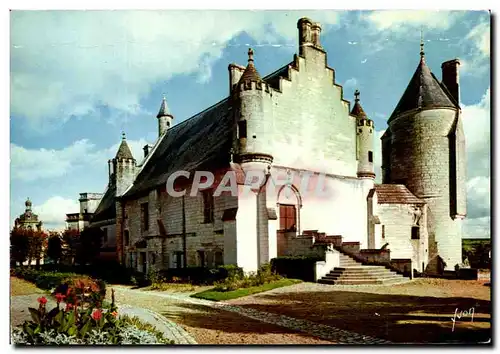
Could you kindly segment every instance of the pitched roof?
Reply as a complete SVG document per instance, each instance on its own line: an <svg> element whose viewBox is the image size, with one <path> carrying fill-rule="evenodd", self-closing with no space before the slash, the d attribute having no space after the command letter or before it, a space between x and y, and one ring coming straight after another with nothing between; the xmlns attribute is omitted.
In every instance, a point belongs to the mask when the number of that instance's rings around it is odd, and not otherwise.
<svg viewBox="0 0 500 354"><path fill-rule="evenodd" d="M405 112L418 108L457 108L458 106L445 87L437 79L432 73L425 62L425 58L422 56L418 66L405 91L388 121Z"/></svg>
<svg viewBox="0 0 500 354"><path fill-rule="evenodd" d="M122 142L121 143L118 150L115 158L118 159L133 159L133 156L129 147L126 141L125 135L123 134Z"/></svg>
<svg viewBox="0 0 500 354"><path fill-rule="evenodd" d="M108 187L106 191L94 213L91 219L91 222L95 222L100 221L112 219L116 218L116 209L115 205L116 189L116 185L112 185Z"/></svg>
<svg viewBox="0 0 500 354"><path fill-rule="evenodd" d="M418 198L407 189L405 185L399 184L376 184L374 187L378 197L378 204L426 204L423 200Z"/></svg>
<svg viewBox="0 0 500 354"><path fill-rule="evenodd" d="M165 116L172 116L170 112L166 101L166 97L164 96L158 113L157 115L157 119L158 118Z"/></svg>
<svg viewBox="0 0 500 354"><path fill-rule="evenodd" d="M357 89L355 92L355 103L352 110L350 114L353 116L360 118L368 119L368 118L362 107L359 102L359 92Z"/></svg>
<svg viewBox="0 0 500 354"><path fill-rule="evenodd" d="M181 170L191 172L203 168L207 169L228 167L230 159L229 152L232 145L233 125L233 119L229 111L228 98L222 101L200 113L174 126L162 137L137 176L133 185L124 195L128 197L158 187L166 182L171 173Z"/></svg>
<svg viewBox="0 0 500 354"><path fill-rule="evenodd" d="M259 74L254 65L253 54L253 50L250 48L248 51L248 55L249 57L247 66L238 83L242 83L248 81L255 81L257 82L262 81L260 74Z"/></svg>

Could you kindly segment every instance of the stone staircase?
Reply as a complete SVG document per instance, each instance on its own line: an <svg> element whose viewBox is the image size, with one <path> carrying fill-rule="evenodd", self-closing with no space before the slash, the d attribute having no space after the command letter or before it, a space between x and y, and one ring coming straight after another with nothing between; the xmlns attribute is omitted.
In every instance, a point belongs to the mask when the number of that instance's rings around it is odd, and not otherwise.
<svg viewBox="0 0 500 354"><path fill-rule="evenodd" d="M340 263L339 267L336 267L325 276L317 281L320 282L318 283L340 285L375 285L379 284L384 285L404 283L410 280L409 279L383 266L377 266L363 265L349 256L341 253L340 256Z"/></svg>

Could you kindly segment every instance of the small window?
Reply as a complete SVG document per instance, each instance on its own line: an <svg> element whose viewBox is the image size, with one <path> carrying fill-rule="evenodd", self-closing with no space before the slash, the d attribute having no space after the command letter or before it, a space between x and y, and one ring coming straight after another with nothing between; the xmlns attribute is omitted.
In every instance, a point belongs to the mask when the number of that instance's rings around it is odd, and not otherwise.
<svg viewBox="0 0 500 354"><path fill-rule="evenodd" d="M167 122L167 127L170 127L170 122Z"/></svg>
<svg viewBox="0 0 500 354"><path fill-rule="evenodd" d="M211 188L202 192L203 198L203 207L204 223L213 223L214 219L214 200Z"/></svg>
<svg viewBox="0 0 500 354"><path fill-rule="evenodd" d="M124 245L127 246L128 246L130 241L129 240L129 232L130 231L126 230L124 232Z"/></svg>
<svg viewBox="0 0 500 354"><path fill-rule="evenodd" d="M243 120L238 122L239 132L239 138L247 138L247 121L245 120Z"/></svg>
<svg viewBox="0 0 500 354"><path fill-rule="evenodd" d="M205 267L206 264L205 259L205 252L203 250L199 250L198 252L197 250L198 262L198 266L201 267Z"/></svg>
<svg viewBox="0 0 500 354"><path fill-rule="evenodd" d="M359 129L358 132L361 133L362 133L362 129Z"/></svg>
<svg viewBox="0 0 500 354"><path fill-rule="evenodd" d="M413 226L411 232L411 239L420 239L420 233L419 235L420 228L417 226Z"/></svg>
<svg viewBox="0 0 500 354"><path fill-rule="evenodd" d="M149 228L149 212L148 203L145 203L141 204L141 219L142 231L147 231Z"/></svg>
<svg viewBox="0 0 500 354"><path fill-rule="evenodd" d="M382 239L385 239L385 225L382 225L381 229L383 230L381 230L382 236L381 234Z"/></svg>
<svg viewBox="0 0 500 354"><path fill-rule="evenodd" d="M370 151L368 153L368 158L369 162L373 162L373 153L374 152Z"/></svg>

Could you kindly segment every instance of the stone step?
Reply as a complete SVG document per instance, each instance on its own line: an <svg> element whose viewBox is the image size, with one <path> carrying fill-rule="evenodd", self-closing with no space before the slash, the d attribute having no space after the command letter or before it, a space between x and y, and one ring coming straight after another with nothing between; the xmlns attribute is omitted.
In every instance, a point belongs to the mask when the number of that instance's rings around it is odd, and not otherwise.
<svg viewBox="0 0 500 354"><path fill-rule="evenodd" d="M395 274L387 273L389 274L367 275L356 275L334 274L328 274L324 276L324 278L331 279L354 279L352 280L359 279L385 279L398 278L402 278L403 276L399 274Z"/></svg>
<svg viewBox="0 0 500 354"><path fill-rule="evenodd" d="M387 285L405 283L409 280L402 278L393 278L395 279L376 280L372 279L356 280L347 279L337 280L325 279L321 279L317 282L324 284L343 285Z"/></svg>
<svg viewBox="0 0 500 354"><path fill-rule="evenodd" d="M328 273L335 273L356 274L381 274L392 273L396 273L391 270L385 269L370 269L366 270L362 269L354 269L350 268L344 269L335 268Z"/></svg>

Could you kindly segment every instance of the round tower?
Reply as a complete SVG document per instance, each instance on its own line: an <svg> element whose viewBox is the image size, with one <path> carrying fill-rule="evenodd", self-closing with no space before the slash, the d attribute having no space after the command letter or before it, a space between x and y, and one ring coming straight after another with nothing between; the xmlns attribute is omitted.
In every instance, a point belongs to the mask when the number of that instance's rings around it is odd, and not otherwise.
<svg viewBox="0 0 500 354"><path fill-rule="evenodd" d="M122 133L122 141L115 157L112 161L113 167L113 175L114 181L116 185L116 195L119 196L123 195L124 193L129 187L133 182L135 177L136 161L133 157L132 153L126 141L125 133Z"/></svg>
<svg viewBox="0 0 500 354"><path fill-rule="evenodd" d="M159 111L157 115L158 123L158 134L159 138L168 131L172 124L173 116L170 112L167 104L165 95L164 94L163 98Z"/></svg>
<svg viewBox="0 0 500 354"><path fill-rule="evenodd" d="M459 106L450 92L443 83L439 83L426 64L422 43L421 42L420 62L406 90L388 121L389 128L382 138L383 152L384 183L404 184L413 194L427 203L427 228L429 236L428 263L427 271L438 272L444 269L453 270L455 265L462 263L461 254L462 221L466 211L461 212L456 209L456 200L465 200L465 179L456 177L464 174L464 162L463 134Z"/></svg>
<svg viewBox="0 0 500 354"><path fill-rule="evenodd" d="M356 117L357 121L356 128L357 157L358 163L357 176L360 178L364 178L375 179L374 164L373 142L374 130L375 132L374 122L368 118L361 105L359 102L359 97L360 93L357 89L355 92L355 103L351 113L352 116Z"/></svg>
<svg viewBox="0 0 500 354"><path fill-rule="evenodd" d="M261 78L254 65L253 52L251 48L248 51L248 64L239 81L232 93L233 99L237 102L236 107L236 114L238 127L237 131L236 158L244 170L255 168L260 170L267 171L267 167L272 163L273 158L269 151L269 142L270 136L266 135L265 125L272 120L272 104L270 88Z"/></svg>

